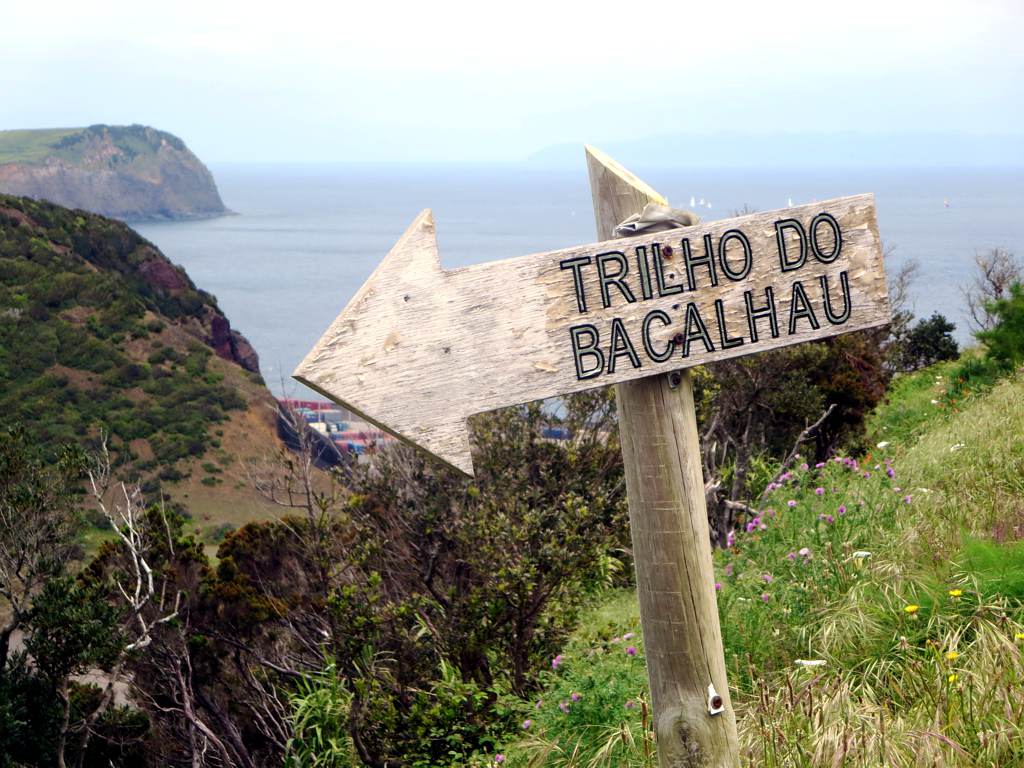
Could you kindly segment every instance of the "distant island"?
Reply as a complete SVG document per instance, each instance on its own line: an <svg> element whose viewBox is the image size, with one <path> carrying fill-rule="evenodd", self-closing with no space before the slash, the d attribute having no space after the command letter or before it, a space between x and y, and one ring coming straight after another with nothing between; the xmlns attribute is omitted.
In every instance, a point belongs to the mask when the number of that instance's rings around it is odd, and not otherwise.
<svg viewBox="0 0 1024 768"><path fill-rule="evenodd" d="M25 196L128 221L177 220L213 217L227 213L211 173L177 136L143 125L120 126L94 125L86 128L0 131L0 193Z"/></svg>

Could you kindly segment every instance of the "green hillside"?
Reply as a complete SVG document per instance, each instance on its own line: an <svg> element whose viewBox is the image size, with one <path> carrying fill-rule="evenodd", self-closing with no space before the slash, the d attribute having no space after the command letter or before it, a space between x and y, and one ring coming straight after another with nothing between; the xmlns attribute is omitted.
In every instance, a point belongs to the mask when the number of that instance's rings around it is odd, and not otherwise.
<svg viewBox="0 0 1024 768"><path fill-rule="evenodd" d="M248 446L272 449L276 441L270 407L273 402L260 377L255 354L241 335L231 330L214 297L198 289L181 268L170 263L154 246L120 222L42 202L0 195L0 424L24 424L37 444L53 456L65 442L94 446L105 431L126 474L140 478L148 491L161 487L215 525L223 522L223 508L245 509L255 515L264 510L250 503L242 505L226 470Z"/></svg>
<svg viewBox="0 0 1024 768"><path fill-rule="evenodd" d="M889 401L873 415L871 427L881 446L862 459L794 470L792 479L770 499L765 528L739 533L734 550L715 553L720 613L744 761L749 766L1024 766L1024 439L1024 375L1018 374L989 391L951 407L942 401L956 364L945 364L897 380ZM648 693L635 595L625 591L598 605L580 626L534 708L523 711L530 725L522 738L504 746L505 766L655 766L656 746L643 727Z"/></svg>
<svg viewBox="0 0 1024 768"><path fill-rule="evenodd" d="M138 125L124 126L95 125L85 128L18 130L0 131L0 164L13 163L38 164L50 157L80 162L91 141L95 139L108 138L131 159L142 156L153 155L160 146L162 141L166 141L179 150L184 149L184 143L172 134Z"/></svg>
<svg viewBox="0 0 1024 768"><path fill-rule="evenodd" d="M65 129L17 130L0 131L0 164L9 163L39 163L55 151L55 147L62 139L80 133L82 129L73 128Z"/></svg>

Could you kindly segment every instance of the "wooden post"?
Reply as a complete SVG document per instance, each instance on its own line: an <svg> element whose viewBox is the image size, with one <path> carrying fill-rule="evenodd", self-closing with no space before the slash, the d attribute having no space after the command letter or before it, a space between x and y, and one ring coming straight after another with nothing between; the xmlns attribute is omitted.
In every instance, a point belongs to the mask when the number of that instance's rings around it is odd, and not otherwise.
<svg viewBox="0 0 1024 768"><path fill-rule="evenodd" d="M726 678L723 646L717 608L699 440L691 376L686 370L616 384L616 392L639 600L660 768L704 767L729 768L738 764L737 730ZM599 240L613 239L615 226L649 202L666 203L663 197L599 150L585 148ZM721 697L720 712L710 715L709 687Z"/></svg>

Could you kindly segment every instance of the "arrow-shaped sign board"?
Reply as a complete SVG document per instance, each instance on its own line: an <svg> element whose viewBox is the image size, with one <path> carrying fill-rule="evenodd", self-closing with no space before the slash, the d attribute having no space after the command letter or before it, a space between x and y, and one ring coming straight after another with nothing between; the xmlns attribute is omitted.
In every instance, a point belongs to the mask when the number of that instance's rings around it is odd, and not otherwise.
<svg viewBox="0 0 1024 768"><path fill-rule="evenodd" d="M608 241L449 270L441 269L431 211L421 213L295 371L295 378L389 432L469 474L473 473L466 419L476 413L886 324L891 317L873 196L865 194L701 224L697 226Z"/></svg>

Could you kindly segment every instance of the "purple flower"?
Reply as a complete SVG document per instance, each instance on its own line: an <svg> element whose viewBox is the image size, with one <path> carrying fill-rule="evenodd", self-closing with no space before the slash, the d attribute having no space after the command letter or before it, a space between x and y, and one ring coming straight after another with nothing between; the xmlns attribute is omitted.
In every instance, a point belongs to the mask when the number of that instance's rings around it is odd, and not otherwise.
<svg viewBox="0 0 1024 768"><path fill-rule="evenodd" d="M807 547L802 547L797 553L806 559L810 559L812 556L811 550Z"/></svg>
<svg viewBox="0 0 1024 768"><path fill-rule="evenodd" d="M521 726L523 730L529 730L532 725L533 725L533 721L530 719L525 719L521 725Z"/></svg>
<svg viewBox="0 0 1024 768"><path fill-rule="evenodd" d="M912 500L912 496L908 494L904 498L905 503L910 504Z"/></svg>
<svg viewBox="0 0 1024 768"><path fill-rule="evenodd" d="M730 530L727 534L727 539L726 544L727 548L732 548L735 543L735 534L734 530Z"/></svg>
<svg viewBox="0 0 1024 768"><path fill-rule="evenodd" d="M721 583L722 582L715 582L714 586L716 591L721 591L723 587Z"/></svg>
<svg viewBox="0 0 1024 768"><path fill-rule="evenodd" d="M869 479L871 477L871 473L866 471L862 474L865 479Z"/></svg>
<svg viewBox="0 0 1024 768"><path fill-rule="evenodd" d="M823 496L826 490L822 487L817 487L815 490L815 494L819 496Z"/></svg>
<svg viewBox="0 0 1024 768"><path fill-rule="evenodd" d="M800 465L800 469L803 471L807 471L809 469L809 465L805 462Z"/></svg>
<svg viewBox="0 0 1024 768"><path fill-rule="evenodd" d="M569 710L569 704L565 701L561 701L558 706L561 711L565 714L568 714Z"/></svg>
<svg viewBox="0 0 1024 768"><path fill-rule="evenodd" d="M787 505L791 508L793 508L797 506L797 502L794 500L788 500Z"/></svg>
<svg viewBox="0 0 1024 768"><path fill-rule="evenodd" d="M762 593L761 597L762 601L766 603L770 601L770 597L769 593L765 592L766 593Z"/></svg>
<svg viewBox="0 0 1024 768"><path fill-rule="evenodd" d="M837 511L839 515L845 515L845 514L847 510L845 505L840 505Z"/></svg>
<svg viewBox="0 0 1024 768"><path fill-rule="evenodd" d="M554 657L551 663L552 669L557 670L560 665L562 664L563 660L563 656L560 654Z"/></svg>
<svg viewBox="0 0 1024 768"><path fill-rule="evenodd" d="M827 523L831 524L835 522L835 519L833 515L830 514L825 516L827 517L825 518Z"/></svg>
<svg viewBox="0 0 1024 768"><path fill-rule="evenodd" d="M776 516L776 512L773 507L766 510L768 516L773 518Z"/></svg>
<svg viewBox="0 0 1024 768"><path fill-rule="evenodd" d="M633 632L626 632L622 637L623 640L629 640L633 638L635 636Z"/></svg>
<svg viewBox="0 0 1024 768"><path fill-rule="evenodd" d="M895 472L894 470L891 466L887 468L886 473L887 475L890 479L895 478Z"/></svg>
<svg viewBox="0 0 1024 768"><path fill-rule="evenodd" d="M575 692L571 694L571 700L574 702L578 702L581 698L581 694Z"/></svg>
<svg viewBox="0 0 1024 768"><path fill-rule="evenodd" d="M824 467L825 466L825 462L819 462L815 464L815 468L819 469Z"/></svg>
<svg viewBox="0 0 1024 768"><path fill-rule="evenodd" d="M766 572L762 574L762 580L768 584L772 583L773 579L772 574Z"/></svg>
<svg viewBox="0 0 1024 768"><path fill-rule="evenodd" d="M723 569L726 575L731 577L733 575L734 569L733 563L729 562Z"/></svg>
<svg viewBox="0 0 1024 768"><path fill-rule="evenodd" d="M787 559L792 560L790 561L795 561L797 554L796 552L791 552L787 555Z"/></svg>
<svg viewBox="0 0 1024 768"><path fill-rule="evenodd" d="M499 753L495 757L494 762L495 764L499 764L504 763L506 758L505 758L504 754Z"/></svg>
<svg viewBox="0 0 1024 768"><path fill-rule="evenodd" d="M637 649L633 646L628 646L625 651L628 656L633 657L637 655Z"/></svg>

